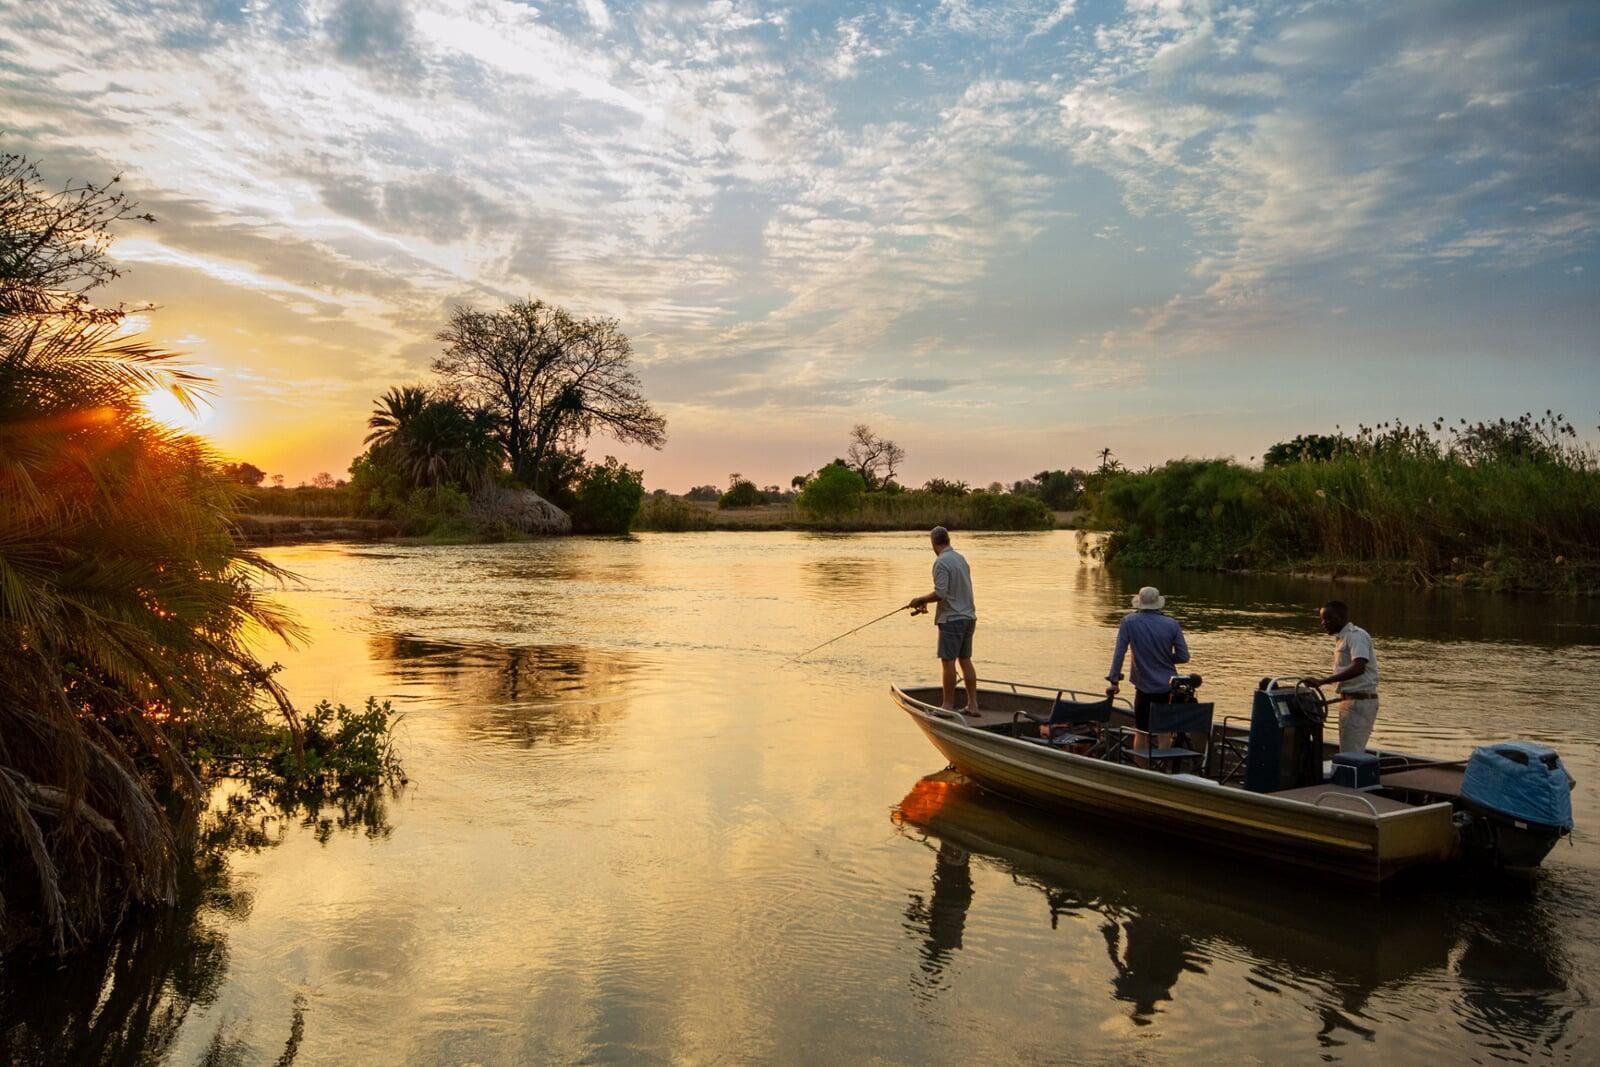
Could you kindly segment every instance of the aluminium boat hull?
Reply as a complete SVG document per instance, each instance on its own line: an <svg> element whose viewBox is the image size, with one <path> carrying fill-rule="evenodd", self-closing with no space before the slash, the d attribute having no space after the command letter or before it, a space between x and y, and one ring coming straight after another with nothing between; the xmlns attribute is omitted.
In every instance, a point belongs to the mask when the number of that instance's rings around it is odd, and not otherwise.
<svg viewBox="0 0 1600 1067"><path fill-rule="evenodd" d="M1348 881L1377 885L1407 870L1444 863L1457 858L1461 844L1448 802L1374 813L1250 792L1188 775L1171 775L1067 752L977 728L954 713L929 705L901 687L890 687L894 699L953 766L982 786L1022 801L1137 825L1233 853Z"/></svg>

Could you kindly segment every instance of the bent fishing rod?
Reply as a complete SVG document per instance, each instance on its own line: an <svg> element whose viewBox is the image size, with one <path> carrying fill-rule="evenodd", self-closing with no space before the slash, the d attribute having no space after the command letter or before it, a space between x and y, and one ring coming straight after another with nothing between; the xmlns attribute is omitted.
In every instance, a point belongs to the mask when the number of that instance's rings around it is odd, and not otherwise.
<svg viewBox="0 0 1600 1067"><path fill-rule="evenodd" d="M889 612L828 640L785 661L785 666L794 663L831 644L843 639L879 622L908 609L910 605L902 605Z"/></svg>

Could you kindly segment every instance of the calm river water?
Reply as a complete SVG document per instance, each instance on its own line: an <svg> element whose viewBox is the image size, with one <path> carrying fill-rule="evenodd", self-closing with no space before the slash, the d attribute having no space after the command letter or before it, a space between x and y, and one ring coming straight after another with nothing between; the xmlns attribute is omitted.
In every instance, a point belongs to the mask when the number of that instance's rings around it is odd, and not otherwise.
<svg viewBox="0 0 1600 1067"><path fill-rule="evenodd" d="M313 634L309 645L279 654L296 701L391 699L406 712L397 736L411 784L380 804L240 823L195 906L124 954L109 992L82 965L41 981L36 1004L6 1008L6 1024L65 1059L89 1049L125 1061L187 1063L522 1063L631 1060L701 1062L1383 1062L1594 1061L1600 972L1600 604L1341 586L1379 648L1384 697L1375 743L1454 755L1491 740L1522 736L1555 745L1576 777L1577 832L1526 887L1428 886L1380 899L1287 879L1171 843L1034 813L934 779L944 763L887 696L888 683L934 678L932 624L898 616L790 667L785 658L928 589L931 555L922 536L728 533L465 547L305 547L271 553L307 583L284 594ZM1176 574L1114 574L1079 558L1073 533L961 536L978 588L977 660L985 677L1097 686L1131 591L1152 580L1170 594L1217 712L1242 714L1261 675L1324 668L1331 651L1312 614L1327 585Z"/></svg>

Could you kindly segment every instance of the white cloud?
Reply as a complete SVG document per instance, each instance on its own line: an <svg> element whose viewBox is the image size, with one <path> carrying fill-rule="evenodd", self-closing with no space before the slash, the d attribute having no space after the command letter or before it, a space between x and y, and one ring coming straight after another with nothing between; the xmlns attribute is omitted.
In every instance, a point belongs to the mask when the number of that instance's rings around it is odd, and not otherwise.
<svg viewBox="0 0 1600 1067"><path fill-rule="evenodd" d="M849 384L949 377L942 329L965 310L1003 307L1006 266L1027 255L1068 276L1082 248L1040 244L1074 210L1089 215L1081 245L1132 250L1179 286L1106 311L1112 330L1063 322L1037 353L1061 352L1090 335L1113 353L1205 349L1315 313L1329 287L1426 285L1443 270L1518 269L1592 251L1599 224L1593 180L1600 141L1593 41L1572 45L1573 61L1539 43L1555 16L1514 5L1470 12L1429 0L1335 7L1134 0L1108 14L1057 0L955 0L826 14L745 0L654 0L609 8L600 0L542 8L508 0L320 0L281 14L269 5L210 20L178 0L84 3L0 15L12 48L0 55L0 92L15 142L83 176L123 169L164 221L120 249L126 259L250 293L280 315L319 326L280 333L326 344L328 322L381 346L389 365L423 367L432 332L448 301L533 294L623 318L653 370L742 361L728 404L805 390L844 404ZM1065 391L1111 385L1123 362L1061 364L1037 354ZM1013 353L1013 315L990 313L983 348ZM1111 176L1119 204L1105 204L1085 190L1090 171ZM1004 388L1000 375L961 394Z"/></svg>
<svg viewBox="0 0 1600 1067"><path fill-rule="evenodd" d="M612 25L612 18L603 0L582 0L583 8L589 20L598 31L604 32L610 29Z"/></svg>

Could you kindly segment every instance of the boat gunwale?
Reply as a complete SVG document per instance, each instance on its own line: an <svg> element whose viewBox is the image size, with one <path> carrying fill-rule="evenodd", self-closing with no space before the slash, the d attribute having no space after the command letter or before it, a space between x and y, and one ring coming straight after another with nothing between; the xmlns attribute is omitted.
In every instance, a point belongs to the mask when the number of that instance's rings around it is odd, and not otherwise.
<svg viewBox="0 0 1600 1067"><path fill-rule="evenodd" d="M898 685L890 683L891 693L904 709L934 723L999 742L1036 757L1055 758L1070 766L1078 765L1121 775L1129 781L1151 781L1199 796L1215 796L1217 790L1227 790L1224 795L1299 815L1313 812L1339 822L1378 826L1385 820L1405 820L1419 813L1452 808L1450 803L1442 801L1381 813L1369 813L1329 807L1229 787L1207 779L1205 786L1179 777L1129 765L1115 763L1058 749L1049 748L1002 734L980 729L951 717L956 714L917 699ZM1096 788L1094 782L1087 782L1087 787Z"/></svg>

